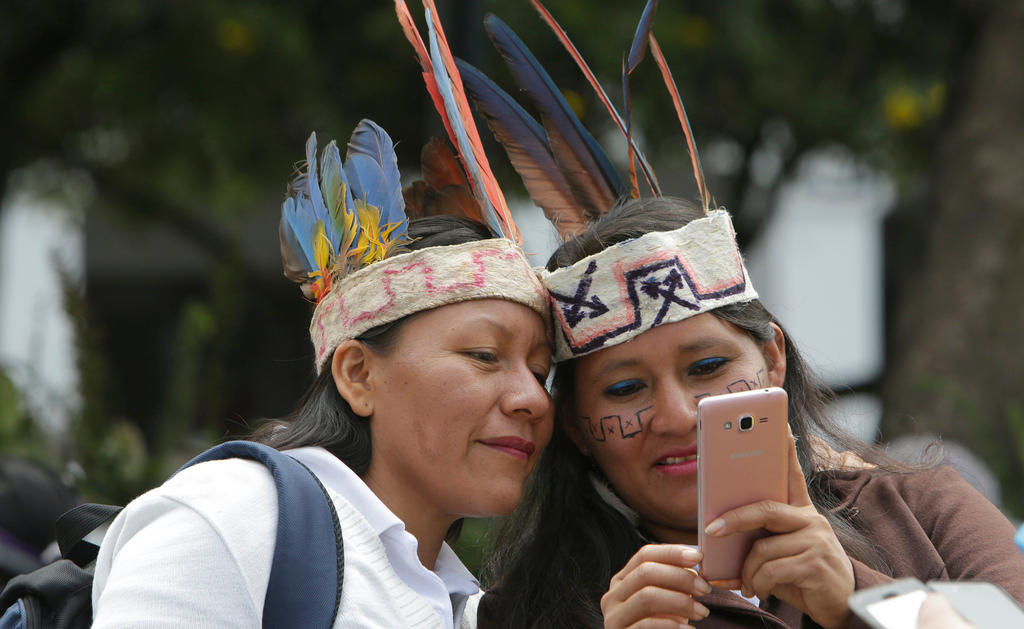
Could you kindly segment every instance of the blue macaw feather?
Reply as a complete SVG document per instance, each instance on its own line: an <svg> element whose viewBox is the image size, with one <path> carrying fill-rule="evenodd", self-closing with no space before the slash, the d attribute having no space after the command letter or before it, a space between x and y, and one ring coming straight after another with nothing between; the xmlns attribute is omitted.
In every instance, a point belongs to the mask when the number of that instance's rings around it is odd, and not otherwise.
<svg viewBox="0 0 1024 629"><path fill-rule="evenodd" d="M463 84L498 141L504 148L513 166L522 179L532 200L540 207L562 235L579 233L586 224L586 217L574 199L568 183L551 154L543 127L511 97L476 68L462 60L456 60Z"/></svg>
<svg viewBox="0 0 1024 629"><path fill-rule="evenodd" d="M477 199L481 206L482 212L492 232L496 234L504 234L506 230L487 194L480 168L473 151L473 147L463 123L459 117L451 80L447 73L440 51L430 9L425 10L428 29L429 48L435 79L445 107L445 114L456 137L457 148Z"/></svg>
<svg viewBox="0 0 1024 629"><path fill-rule="evenodd" d="M320 188L317 170L316 151L316 135L314 131L309 137L306 144L307 172L307 194L310 200L316 219L324 221L326 225L331 225L331 218L323 198L322 192Z"/></svg>
<svg viewBox="0 0 1024 629"><path fill-rule="evenodd" d="M631 139L624 120L615 107L599 81L565 31L550 12L543 5L539 0L530 0L544 22L545 21L573 59L603 104L617 126L630 143L630 150L636 157L653 194L661 197L661 191L655 175L645 156L637 144L635 139Z"/></svg>
<svg viewBox="0 0 1024 629"><path fill-rule="evenodd" d="M320 184L331 221L327 223L329 227L327 234L336 252L340 252L344 235L345 221L342 215L345 211L354 212L354 205L351 188L347 180L338 148L336 142L332 140L324 149L321 155L320 174Z"/></svg>
<svg viewBox="0 0 1024 629"><path fill-rule="evenodd" d="M293 229L284 215L286 210L282 209L282 217L279 222L279 230L280 250L284 274L291 280L303 285L303 293L307 292L306 285L311 277L308 262Z"/></svg>
<svg viewBox="0 0 1024 629"><path fill-rule="evenodd" d="M631 181L635 196L640 196L636 180L635 155L632 135L631 100L631 92L629 86L629 77L633 70L639 65L646 53L648 46L648 38L651 32L658 3L658 0L648 0L636 29L629 53L628 58L623 60L622 77L622 86L627 128L629 168Z"/></svg>
<svg viewBox="0 0 1024 629"><path fill-rule="evenodd" d="M555 160L563 172L579 205L592 213L603 213L611 207L617 198L626 194L627 190L604 151L575 115L554 82L526 46L506 24L491 13L485 19L485 28L511 71L519 87L527 92L540 113Z"/></svg>
<svg viewBox="0 0 1024 629"><path fill-rule="evenodd" d="M399 224L399 228L392 232L393 237L404 236L407 223L404 200L401 191L401 182L393 143L385 131L375 123L369 120L362 120L353 132L349 142L344 169L350 183L353 196L379 208L381 226L389 224Z"/></svg>
<svg viewBox="0 0 1024 629"><path fill-rule="evenodd" d="M324 147L318 169L316 135L312 133L306 143L306 168L292 180L282 208L279 236L285 276L300 284L307 298L320 300L331 291L335 281L356 269L395 254L407 240L407 225L394 146L387 134L371 121L363 120L352 135L347 163L343 163L336 143L332 141Z"/></svg>
<svg viewBox="0 0 1024 629"><path fill-rule="evenodd" d="M642 60L646 52L648 45L648 36L652 29L654 19L658 4L658 0L648 0L636 29L629 53L626 66L628 74L632 72Z"/></svg>
<svg viewBox="0 0 1024 629"><path fill-rule="evenodd" d="M313 235L316 222L311 205L302 198L287 197L282 205L282 233L285 238L282 244L289 247L292 252L301 253L301 259L308 272L316 268L313 246Z"/></svg>

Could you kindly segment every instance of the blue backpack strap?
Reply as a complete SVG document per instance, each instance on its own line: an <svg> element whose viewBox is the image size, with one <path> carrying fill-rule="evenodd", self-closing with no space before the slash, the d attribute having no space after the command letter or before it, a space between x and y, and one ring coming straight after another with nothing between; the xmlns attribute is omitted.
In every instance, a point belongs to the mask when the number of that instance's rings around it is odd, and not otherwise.
<svg viewBox="0 0 1024 629"><path fill-rule="evenodd" d="M19 599L12 605L6 609L0 619L0 629L26 629L28 626L28 613L25 608L25 604L23 600Z"/></svg>
<svg viewBox="0 0 1024 629"><path fill-rule="evenodd" d="M308 468L290 456L262 444L243 441L230 441L205 451L184 465L181 470L201 462L233 458L244 458L262 462L273 475L278 497L278 526L272 566L264 605L263 628L295 627L328 628L333 626L340 602L344 564L342 534L336 510L324 487Z"/></svg>

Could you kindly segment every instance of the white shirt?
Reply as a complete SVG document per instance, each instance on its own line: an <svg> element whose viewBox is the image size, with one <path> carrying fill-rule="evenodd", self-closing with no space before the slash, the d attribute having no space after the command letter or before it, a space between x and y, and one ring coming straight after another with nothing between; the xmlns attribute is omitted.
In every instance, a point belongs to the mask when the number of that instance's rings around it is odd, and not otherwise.
<svg viewBox="0 0 1024 629"><path fill-rule="evenodd" d="M277 497L271 474L260 462L232 459L195 465L129 504L113 522L101 545L93 587L94 627L260 627L277 525ZM345 552L344 584L336 628L397 627L470 628L476 614L462 614L470 596L478 592L477 582L445 543L431 572L418 561L416 540L359 477L327 451L320 448L302 448L288 452L318 475L334 502L343 533Z"/></svg>
<svg viewBox="0 0 1024 629"><path fill-rule="evenodd" d="M452 629L468 597L480 591L478 583L447 543L442 544L433 571L427 569L418 558L418 540L406 530L405 526L353 471L323 448L310 447L290 450L287 453L306 465L329 490L336 491L364 516L383 544L392 567L405 584L428 600L442 618L448 619L446 626Z"/></svg>

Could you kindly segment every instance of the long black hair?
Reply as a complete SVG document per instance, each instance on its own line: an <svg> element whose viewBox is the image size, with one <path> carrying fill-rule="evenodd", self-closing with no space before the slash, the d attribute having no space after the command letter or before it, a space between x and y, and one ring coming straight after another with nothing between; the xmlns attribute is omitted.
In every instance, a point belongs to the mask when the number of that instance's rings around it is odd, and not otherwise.
<svg viewBox="0 0 1024 629"><path fill-rule="evenodd" d="M483 577L489 594L481 604L481 618L490 618L505 627L603 627L599 602L613 576L645 542L637 528L598 494L590 478L595 464L578 450L566 433L562 420L575 414L574 359L557 364L554 380L554 393L557 417L551 443L542 455L517 510L504 522ZM795 436L816 434L886 471L905 471L879 449L858 441L841 431L823 411L832 393L811 373L788 333L758 300L713 309L712 314L746 332L761 346L775 339L774 324L783 330L786 362L785 385L789 400L789 421ZM663 198L623 201L578 236L562 244L548 262L548 271L566 267L613 244L652 232L673 230L703 216L702 212L686 200ZM845 513L834 511L839 501L829 490L828 472L814 473L825 462L819 461L807 438L797 440L798 456L806 472L811 501L828 520L847 553L879 571L889 572L883 559Z"/></svg>

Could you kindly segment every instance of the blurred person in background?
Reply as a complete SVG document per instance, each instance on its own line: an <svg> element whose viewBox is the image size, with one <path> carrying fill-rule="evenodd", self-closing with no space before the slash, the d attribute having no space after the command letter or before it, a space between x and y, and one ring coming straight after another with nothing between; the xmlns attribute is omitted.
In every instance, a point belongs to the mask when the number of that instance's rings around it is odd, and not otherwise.
<svg viewBox="0 0 1024 629"><path fill-rule="evenodd" d="M58 476L42 464L29 459L13 456L0 456L0 590L12 576L29 572L61 557L55 542L55 522L60 515L78 503L75 493L60 480Z"/></svg>

